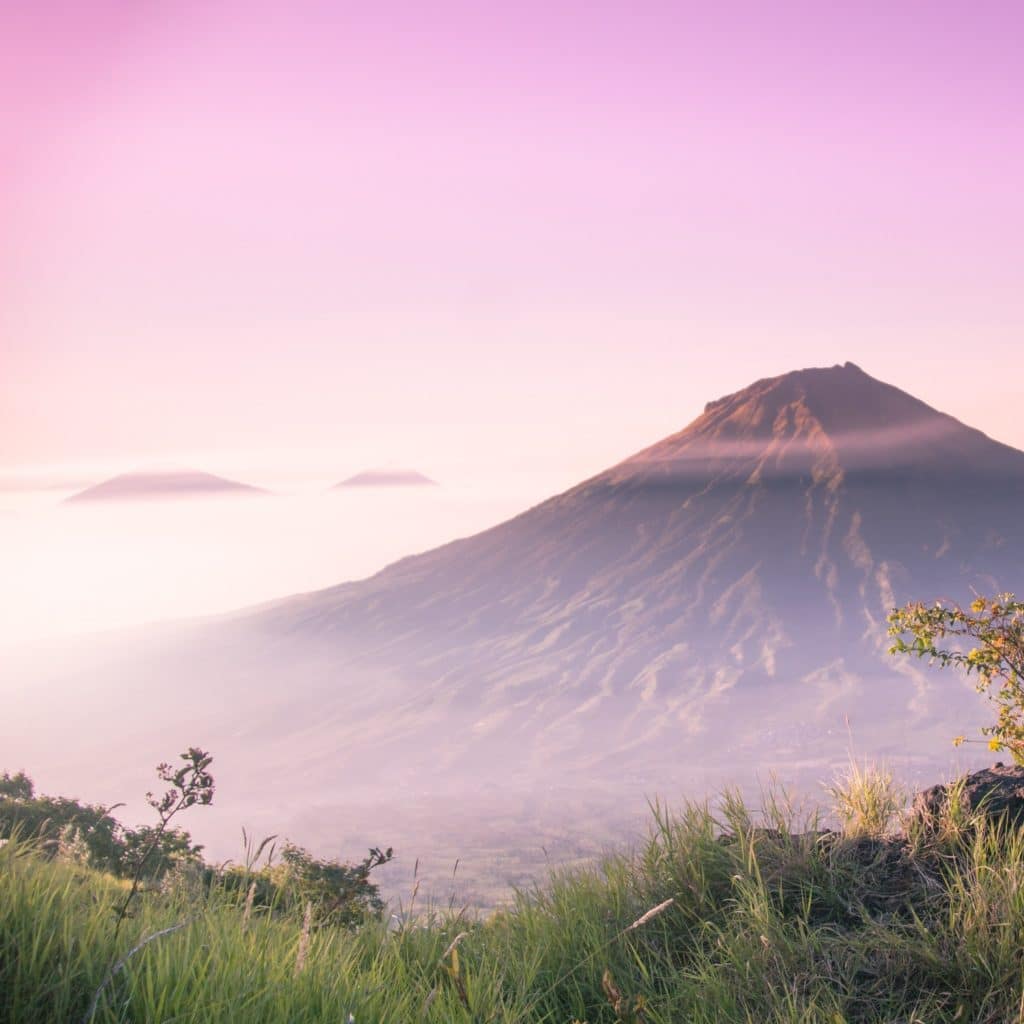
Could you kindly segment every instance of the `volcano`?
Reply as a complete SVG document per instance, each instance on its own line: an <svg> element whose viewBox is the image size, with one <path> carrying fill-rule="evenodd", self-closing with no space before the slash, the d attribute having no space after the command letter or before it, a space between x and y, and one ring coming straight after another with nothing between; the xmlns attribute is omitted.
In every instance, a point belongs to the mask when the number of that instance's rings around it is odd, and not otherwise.
<svg viewBox="0 0 1024 1024"><path fill-rule="evenodd" d="M846 716L860 726L869 745L897 749L915 729L932 742L929 726L965 710L963 684L894 661L887 653L886 613L907 599L969 599L972 587L986 593L1019 585L1024 557L1019 515L1024 491L1024 456L849 364L769 378L712 403L686 429L494 529L395 564L367 580L288 600L233 624L317 655L318 667L305 678L326 746L323 763L366 742L398 764L414 749L448 770L479 772L496 760L526 771L645 772L681 757L746 756L784 748L798 755Z"/></svg>
<svg viewBox="0 0 1024 1024"><path fill-rule="evenodd" d="M949 764L951 738L987 718L983 700L962 678L887 654L886 613L906 600L958 599L1022 587L1024 568L1024 455L848 364L768 378L713 402L684 430L490 530L395 563L373 577L135 641L135 647L81 680L133 688L140 711L137 735L146 735L148 709L185 681L203 700L162 711L163 736L176 713L182 741L198 737L224 758L260 767L236 783L238 791L273 788L314 800L347 793L519 784L532 791L554 785L646 792L681 787L698 772L745 778L767 767L820 774L853 744L858 753L921 765Z"/></svg>

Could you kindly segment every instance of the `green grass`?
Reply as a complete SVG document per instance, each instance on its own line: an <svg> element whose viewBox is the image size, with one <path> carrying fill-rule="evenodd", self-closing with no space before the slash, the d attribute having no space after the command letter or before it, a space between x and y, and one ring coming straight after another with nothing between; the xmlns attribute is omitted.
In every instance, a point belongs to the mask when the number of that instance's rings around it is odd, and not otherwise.
<svg viewBox="0 0 1024 1024"><path fill-rule="evenodd" d="M313 928L302 971L295 970L303 929L302 912L254 911L246 921L243 890L145 892L113 947L114 909L124 885L102 874L41 857L32 845L15 839L0 849L0 1022L79 1022L112 964L146 937L184 922L184 927L152 941L129 958L100 998L94 1021L175 1024L344 1022L499 1022L701 1024L744 1021L753 1024L969 1024L1024 1024L1024 841L1021 834L961 821L899 840L881 838L867 827L884 815L863 814L850 835L816 838L814 819L797 823L789 809L772 802L755 817L734 797L726 797L717 816L695 804L673 815L655 807L651 837L634 855L611 858L601 868L560 874L485 920L473 922L454 914L424 914L401 927L371 920L357 929ZM646 911L670 898L674 903L639 928L627 930ZM889 807L876 786L869 807ZM444 952L465 931L454 952Z"/></svg>

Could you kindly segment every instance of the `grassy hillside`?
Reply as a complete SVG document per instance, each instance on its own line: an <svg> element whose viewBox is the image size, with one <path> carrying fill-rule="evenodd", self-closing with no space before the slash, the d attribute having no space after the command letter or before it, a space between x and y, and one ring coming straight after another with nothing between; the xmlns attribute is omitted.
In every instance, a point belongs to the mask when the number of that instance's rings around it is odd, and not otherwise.
<svg viewBox="0 0 1024 1024"><path fill-rule="evenodd" d="M1024 841L1019 833L964 821L941 821L935 830L885 835L892 806L877 780L860 777L839 797L850 827L843 834L823 834L775 804L753 816L737 799L724 799L720 815L693 805L672 816L656 810L650 838L634 856L611 859L600 868L563 874L484 921L427 910L349 928L317 924L303 908L246 907L247 888L182 872L142 895L114 945L114 907L124 895L124 882L70 863L44 858L32 844L14 839L0 849L0 1022L79 1022L111 967L149 936L158 935L122 963L97 1004L96 1022L280 1022L589 1022L765 1022L848 1023L1024 1022Z"/></svg>

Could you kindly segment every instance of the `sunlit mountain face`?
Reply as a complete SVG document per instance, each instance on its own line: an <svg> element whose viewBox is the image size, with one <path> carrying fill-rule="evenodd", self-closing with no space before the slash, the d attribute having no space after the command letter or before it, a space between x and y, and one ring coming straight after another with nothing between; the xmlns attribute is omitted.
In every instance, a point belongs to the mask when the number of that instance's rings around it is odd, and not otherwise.
<svg viewBox="0 0 1024 1024"><path fill-rule="evenodd" d="M985 718L983 702L963 679L889 656L885 615L907 599L969 600L972 593L1020 588L1024 559L1024 456L848 364L769 378L714 402L686 429L495 528L391 565L374 576L214 620L111 638L101 654L41 673L38 684L63 696L34 712L68 771L117 773L125 762L146 764L169 744L200 743L216 751L225 775L223 806L230 821L248 812L298 821L330 840L333 809L400 797L439 816L486 806L493 791L556 795L614 808L654 793L705 792L696 779L748 779L761 772L819 779L850 751L891 760L913 774L950 764L949 739ZM102 709L115 700L120 708L116 736ZM34 740L18 744L30 764Z"/></svg>

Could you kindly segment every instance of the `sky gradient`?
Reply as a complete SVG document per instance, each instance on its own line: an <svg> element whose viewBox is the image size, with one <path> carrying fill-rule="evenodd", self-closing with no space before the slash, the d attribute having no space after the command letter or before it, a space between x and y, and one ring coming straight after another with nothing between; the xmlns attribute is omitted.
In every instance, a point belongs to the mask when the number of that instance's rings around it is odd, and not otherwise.
<svg viewBox="0 0 1024 1024"><path fill-rule="evenodd" d="M340 477L374 465L408 465L440 478L473 479L503 470L554 474L569 483L683 426L708 400L789 368L851 361L1011 444L1024 447L1018 402L1024 367L1024 75L1018 53L1024 18L1020 4L598 4L83 3L2 5L0 77L0 476L61 480L173 459L260 483L291 472Z"/></svg>

